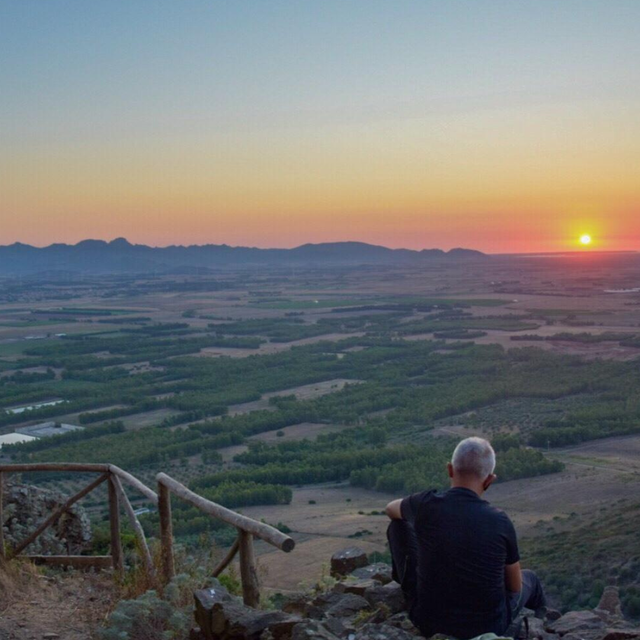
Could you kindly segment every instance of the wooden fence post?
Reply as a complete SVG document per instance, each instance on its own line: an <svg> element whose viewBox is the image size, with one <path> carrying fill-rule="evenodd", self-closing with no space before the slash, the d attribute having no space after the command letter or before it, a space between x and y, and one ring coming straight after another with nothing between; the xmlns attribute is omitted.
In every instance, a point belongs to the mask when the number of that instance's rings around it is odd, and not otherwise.
<svg viewBox="0 0 640 640"><path fill-rule="evenodd" d="M255 607L259 606L260 595L258 578L253 543L253 535L243 530L239 530L239 540L240 570L244 604L248 606Z"/></svg>
<svg viewBox="0 0 640 640"><path fill-rule="evenodd" d="M0 471L0 558L3 559L5 558L4 536L3 529L4 516L3 513L3 504L4 482L4 472Z"/></svg>
<svg viewBox="0 0 640 640"><path fill-rule="evenodd" d="M233 544L224 558L220 562L213 572L212 577L216 578L222 573L231 562L233 560L239 549L239 538L237 537Z"/></svg>
<svg viewBox="0 0 640 640"><path fill-rule="evenodd" d="M110 477L114 484L120 501L128 518L130 525L133 529L138 542L139 550L146 568L149 579L152 580L155 574L153 563L149 549L143 529L135 514L134 510L126 494L118 476L112 472Z"/></svg>
<svg viewBox="0 0 640 640"><path fill-rule="evenodd" d="M161 535L161 544L163 579L163 585L169 584L174 575L173 539L171 505L171 495L169 490L162 482L158 482L158 505Z"/></svg>
<svg viewBox="0 0 640 640"><path fill-rule="evenodd" d="M111 553L114 571L121 575L123 572L123 555L120 534L120 521L119 502L117 490L111 474L109 474L108 484L109 506L110 527L111 541Z"/></svg>

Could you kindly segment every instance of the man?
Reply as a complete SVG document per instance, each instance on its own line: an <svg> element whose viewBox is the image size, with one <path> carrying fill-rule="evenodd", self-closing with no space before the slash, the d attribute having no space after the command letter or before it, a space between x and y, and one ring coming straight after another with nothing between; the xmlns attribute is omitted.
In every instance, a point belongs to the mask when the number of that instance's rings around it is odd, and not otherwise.
<svg viewBox="0 0 640 640"><path fill-rule="evenodd" d="M541 611L547 603L537 575L530 571L521 571L516 534L512 523L504 512L492 506L481 497L495 479L495 452L487 440L475 437L465 439L458 444L447 467L452 487L443 493L428 491L393 501L386 506L386 513L392 520L387 531L393 563L394 579L401 584L409 605L410 618L426 637L440 632L464 640L489 632L502 636L523 607Z"/></svg>

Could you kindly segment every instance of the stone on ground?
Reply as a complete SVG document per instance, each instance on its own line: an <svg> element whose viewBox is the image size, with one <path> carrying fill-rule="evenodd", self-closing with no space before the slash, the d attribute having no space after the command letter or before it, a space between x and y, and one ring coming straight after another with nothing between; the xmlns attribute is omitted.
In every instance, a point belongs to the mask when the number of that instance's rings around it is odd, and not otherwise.
<svg viewBox="0 0 640 640"><path fill-rule="evenodd" d="M353 546L345 548L335 553L331 559L331 567L330 572L333 577L341 577L346 576L359 568L369 565L368 557L365 551L358 547Z"/></svg>

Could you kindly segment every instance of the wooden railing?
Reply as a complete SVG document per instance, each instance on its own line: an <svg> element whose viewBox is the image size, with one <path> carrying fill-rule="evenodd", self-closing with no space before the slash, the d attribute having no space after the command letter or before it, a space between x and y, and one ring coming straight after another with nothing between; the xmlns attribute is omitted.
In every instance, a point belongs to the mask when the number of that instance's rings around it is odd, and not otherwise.
<svg viewBox="0 0 640 640"><path fill-rule="evenodd" d="M208 514L238 529L238 537L226 555L212 573L216 578L230 563L238 552L244 604L255 607L259 604L260 593L253 542L256 537L286 552L292 551L295 545L294 540L271 526L247 517L208 500L197 494L164 473L159 473L156 478L158 483L158 505L160 520L162 555L162 570L164 583L168 583L174 575L173 541L171 507L171 493Z"/></svg>
<svg viewBox="0 0 640 640"><path fill-rule="evenodd" d="M0 557L17 557L49 527L55 524L60 517L74 504L106 481L108 486L111 556L25 556L37 563L64 566L105 568L111 564L117 573L123 573L123 557L120 534L120 506L123 506L138 541L138 547L147 571L151 577L154 573L154 567L144 533L131 504L122 486L123 481L139 491L148 500L157 505L158 495L130 474L114 465L107 464L55 463L34 463L30 464L0 464ZM53 472L94 473L99 475L80 491L71 497L42 522L37 527L33 532L6 553L4 536L1 524L4 520L2 495L5 475L24 472Z"/></svg>
<svg viewBox="0 0 640 640"><path fill-rule="evenodd" d="M171 493L210 515L238 529L238 538L212 573L216 578L231 562L238 552L244 603L250 606L257 606L260 598L259 586L253 542L255 537L286 552L292 551L295 545L294 540L271 526L257 521L203 498L164 473L157 474L158 490L157 494L129 473L112 464L48 463L32 463L28 464L0 464L0 557L17 557L48 528L53 525L70 507L106 481L108 486L111 556L24 556L40 564L103 568L111 565L117 574L122 574L124 566L120 534L120 507L123 507L138 541L138 548L150 580L156 579L153 563L145 535L132 506L123 488L123 482L134 488L148 500L158 506L162 562L161 583L165 586L174 575L173 531L171 511ZM6 474L25 472L67 472L100 474L95 479L61 505L30 534L6 553L2 527L3 517L3 487Z"/></svg>

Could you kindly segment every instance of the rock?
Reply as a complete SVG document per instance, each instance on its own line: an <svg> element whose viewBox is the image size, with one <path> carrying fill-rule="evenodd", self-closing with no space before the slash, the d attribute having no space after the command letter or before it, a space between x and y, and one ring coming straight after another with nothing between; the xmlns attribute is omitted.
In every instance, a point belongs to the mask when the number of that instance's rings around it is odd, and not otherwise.
<svg viewBox="0 0 640 640"><path fill-rule="evenodd" d="M559 611L555 609L548 608L545 617L547 621L553 621L558 620L561 616L562 618L562 613Z"/></svg>
<svg viewBox="0 0 640 640"><path fill-rule="evenodd" d="M270 630L272 635L276 640L290 637L293 627L300 619L280 611L261 611L248 607L234 599L223 587L199 590L195 594L195 617L203 636L207 640L257 640L266 629Z"/></svg>
<svg viewBox="0 0 640 640"><path fill-rule="evenodd" d="M633 640L640 639L640 628L631 629L617 628L615 629L607 629L602 639L603 640Z"/></svg>
<svg viewBox="0 0 640 640"><path fill-rule="evenodd" d="M34 529L33 523L42 522L69 499L56 492L31 485L9 484L5 489L4 517L3 528L6 541L12 545L18 544ZM35 555L79 555L88 548L92 535L90 520L82 507L76 502L58 520L55 524L49 527L27 548L26 552Z"/></svg>
<svg viewBox="0 0 640 640"><path fill-rule="evenodd" d="M230 602L232 599L229 593L223 586L210 588L198 590L194 592L195 609L194 614L196 622L200 628L202 633L205 638L211 638L213 633L211 627L211 612L215 603Z"/></svg>
<svg viewBox="0 0 640 640"><path fill-rule="evenodd" d="M353 594L348 593L339 595L341 595L340 599L329 607L325 612L326 616L330 617L347 618L357 614L364 610L367 610L371 608L369 603L364 597Z"/></svg>
<svg viewBox="0 0 640 640"><path fill-rule="evenodd" d="M565 614L558 619L547 624L547 630L553 633L556 633L562 636L566 634L589 630L597 630L605 628L605 624L599 616L590 611L573 611Z"/></svg>
<svg viewBox="0 0 640 640"><path fill-rule="evenodd" d="M290 640L294 626L301 622L301 617L291 615L284 618L279 619L269 624L268 630L274 640Z"/></svg>
<svg viewBox="0 0 640 640"><path fill-rule="evenodd" d="M354 625L349 619L333 618L329 618L322 621L323 626L329 631L340 638L347 638L356 632L356 629Z"/></svg>
<svg viewBox="0 0 640 640"><path fill-rule="evenodd" d="M553 640L559 637L558 635L546 631L545 626L543 621L539 619L532 616L528 616L529 632L529 636L532 638L536 638L540 640Z"/></svg>
<svg viewBox="0 0 640 640"><path fill-rule="evenodd" d="M334 591L340 593L350 593L363 596L366 590L372 587L381 586L381 583L370 579L364 579L366 580L345 581L339 582L334 586Z"/></svg>
<svg viewBox="0 0 640 640"><path fill-rule="evenodd" d="M306 618L319 619L323 618L326 611L344 597L344 595L336 592L329 592L320 594L310 602L307 602L303 613Z"/></svg>
<svg viewBox="0 0 640 640"><path fill-rule="evenodd" d="M579 632L574 632L566 634L567 635L563 636L563 640L587 640L587 639L584 635ZM561 636L557 636L555 637L559 637Z"/></svg>
<svg viewBox="0 0 640 640"><path fill-rule="evenodd" d="M618 588L614 586L606 586L597 606L593 612L607 623L622 619L621 603L619 596Z"/></svg>
<svg viewBox="0 0 640 640"><path fill-rule="evenodd" d="M337 636L325 628L323 624L317 621L308 620L297 624L293 627L291 640L338 640L338 636Z"/></svg>
<svg viewBox="0 0 640 640"><path fill-rule="evenodd" d="M257 639L265 629L282 628L291 628L300 620L296 619L289 627L291 621L285 613L277 611L265 612L259 611L234 603L229 603L222 605L216 605L218 612L214 611L213 620L213 627L214 635L211 640L242 640Z"/></svg>
<svg viewBox="0 0 640 640"><path fill-rule="evenodd" d="M376 563L357 569L351 573L351 576L358 579L370 579L378 581L384 585L392 581L392 569L390 565L383 563Z"/></svg>
<svg viewBox="0 0 640 640"><path fill-rule="evenodd" d="M390 613L392 615L400 612L406 610L406 601L399 583L392 582L383 586L376 586L368 588L364 593L364 597L369 604L375 608L382 606L386 607Z"/></svg>
<svg viewBox="0 0 640 640"><path fill-rule="evenodd" d="M330 572L332 576L337 577L346 576L359 568L367 566L369 563L367 555L365 551L357 547L347 547L335 553L331 559L331 567Z"/></svg>
<svg viewBox="0 0 640 640"><path fill-rule="evenodd" d="M60 638L60 635L56 633L52 632L44 632L42 636L43 640L56 640Z"/></svg>
<svg viewBox="0 0 640 640"><path fill-rule="evenodd" d="M286 598L282 605L281 609L287 613L299 615L304 615L309 603L308 597L303 594L296 594Z"/></svg>
<svg viewBox="0 0 640 640"><path fill-rule="evenodd" d="M355 635L354 640L415 640L415 636L412 634L400 628L384 623L382 624L366 624L361 627Z"/></svg>
<svg viewBox="0 0 640 640"><path fill-rule="evenodd" d="M405 611L400 613L393 615L386 620L387 624L401 629L415 636L421 636L421 634L417 627L413 624L409 618L409 613Z"/></svg>

